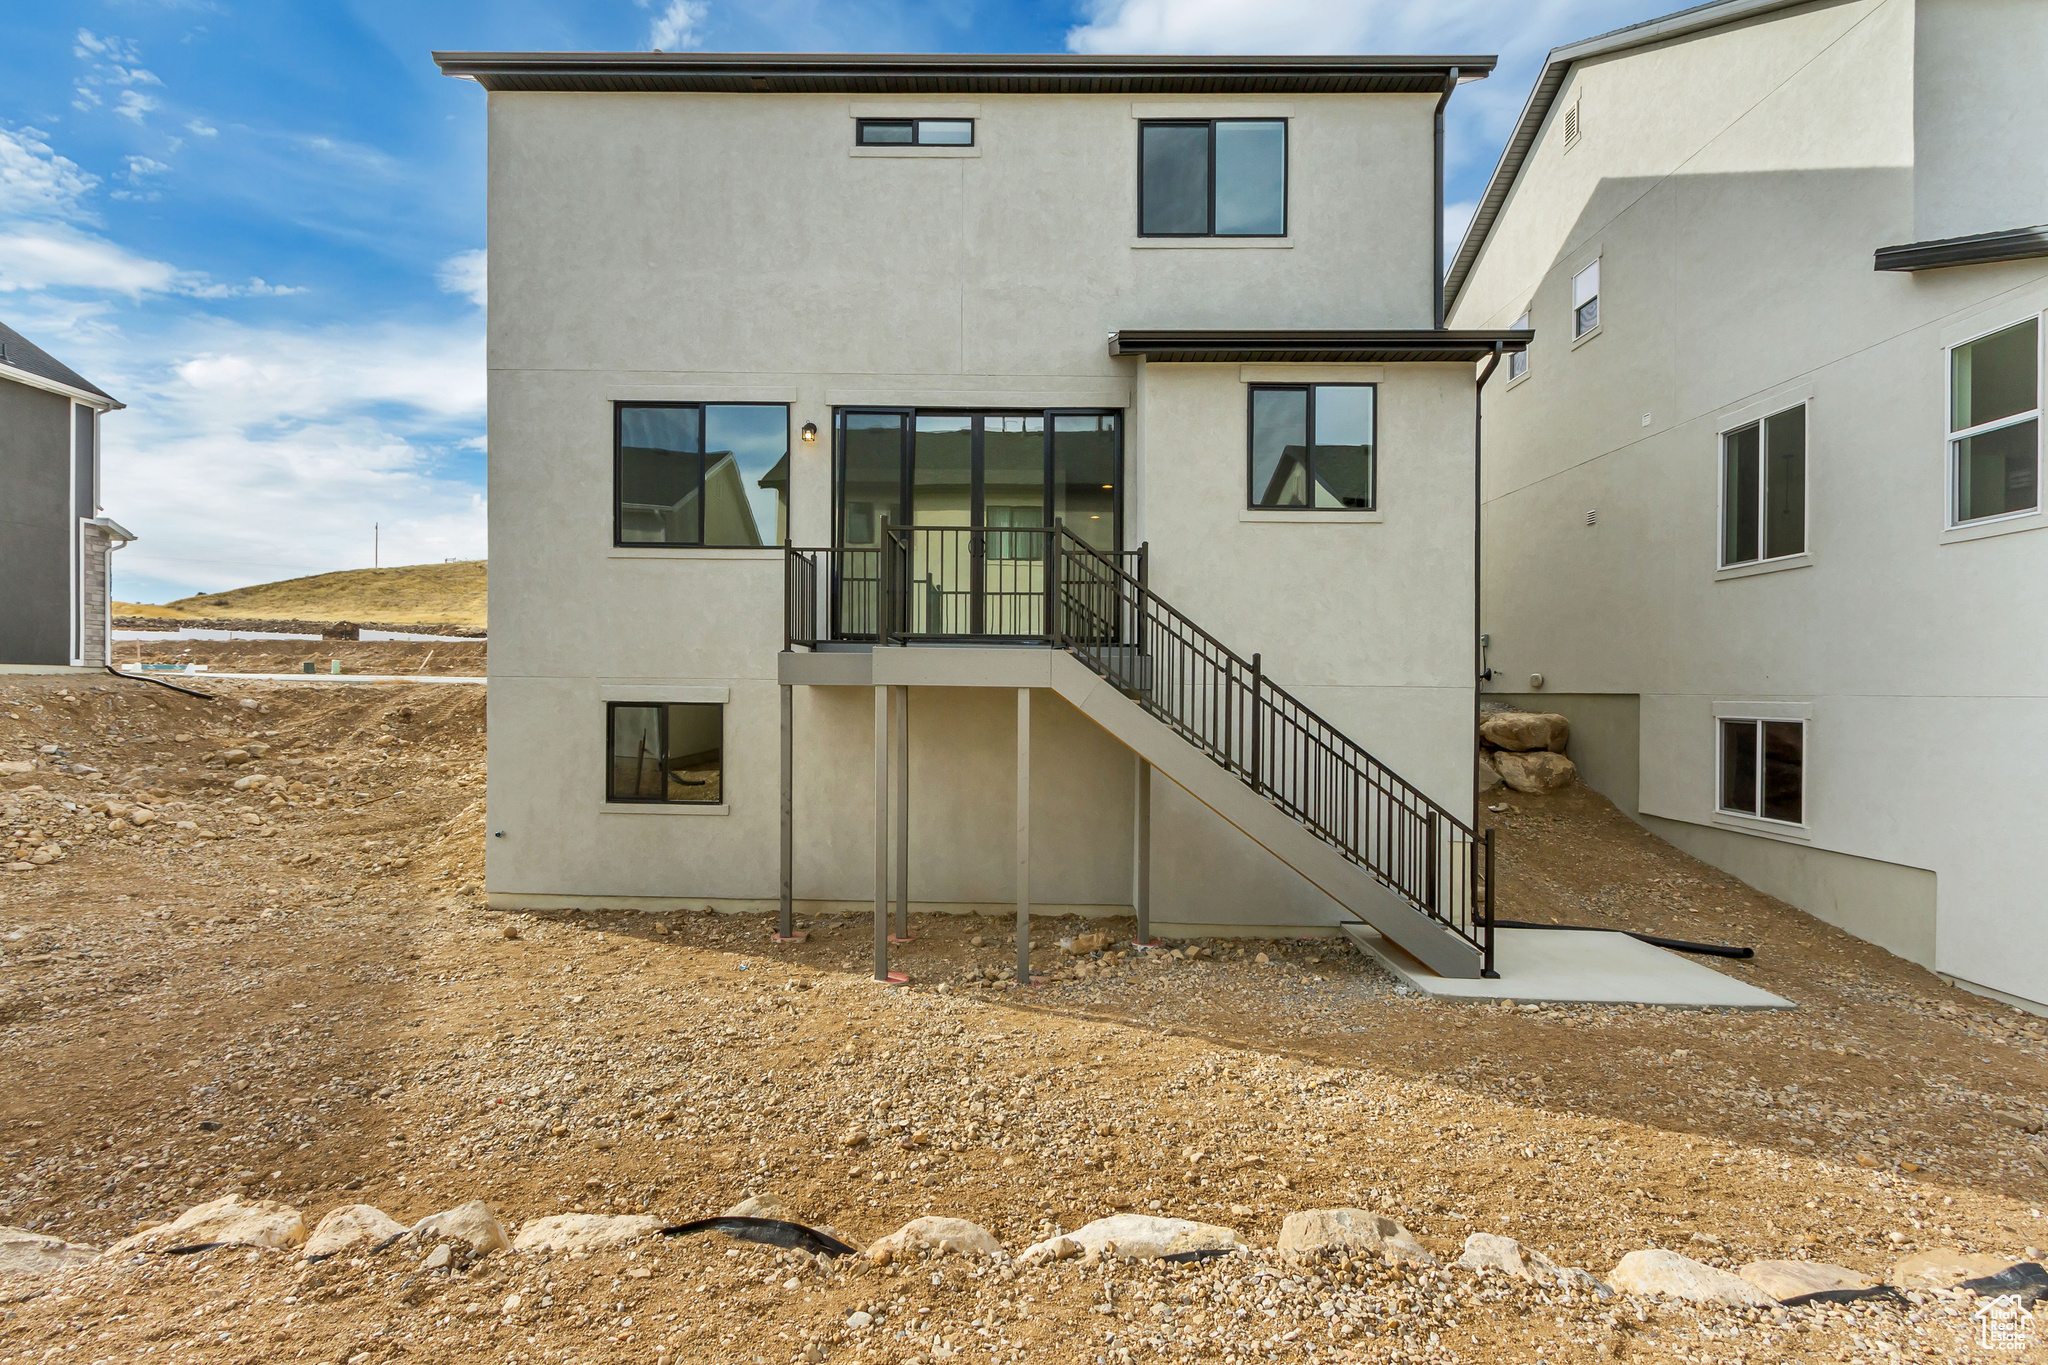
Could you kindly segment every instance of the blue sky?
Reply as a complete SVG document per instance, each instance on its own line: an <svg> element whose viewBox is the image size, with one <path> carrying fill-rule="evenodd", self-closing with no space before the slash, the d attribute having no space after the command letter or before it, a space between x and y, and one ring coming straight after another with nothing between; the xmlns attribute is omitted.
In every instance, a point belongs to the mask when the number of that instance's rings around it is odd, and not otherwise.
<svg viewBox="0 0 2048 1365"><path fill-rule="evenodd" d="M9 7L0 40L0 317L130 405L106 422L107 511L143 538L116 556L116 595L146 601L370 563L375 523L386 565L484 555L484 96L472 83L441 78L427 54L438 49L1499 53L1494 78L1463 88L1451 104L1447 165L1454 241L1548 48L1675 8L1636 0L981 0L494 0L360 0L356 3L213 0L79 0Z"/></svg>

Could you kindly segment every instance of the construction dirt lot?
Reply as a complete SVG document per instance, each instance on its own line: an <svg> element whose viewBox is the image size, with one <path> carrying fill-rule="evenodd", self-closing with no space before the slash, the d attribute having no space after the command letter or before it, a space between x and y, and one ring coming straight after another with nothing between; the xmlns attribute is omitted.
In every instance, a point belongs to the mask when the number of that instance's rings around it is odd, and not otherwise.
<svg viewBox="0 0 2048 1365"><path fill-rule="evenodd" d="M2040 1257L2048 1236L2048 1048L2040 1019L1973 995L1773 901L1659 842L1590 791L1497 797L1502 917L1607 925L1756 946L1754 961L1709 963L1799 1004L1790 1012L1436 1003L1412 994L1340 940L1212 940L1133 952L1129 920L1035 924L1044 986L1001 981L1014 952L1005 920L921 915L895 960L910 986L872 984L865 917L818 916L801 944L774 943L771 915L492 912L482 899L484 689L473 685L196 682L216 699L83 673L0 679L0 1028L0 1224L96 1249L230 1196L260 1236L154 1233L100 1256L43 1246L70 1268L0 1275L0 1362L532 1362L1743 1361L2048 1360L2048 1308L1953 1285ZM1687 1301L1616 1273L1625 1254L1660 1247L1724 1272L1762 1261L1828 1263L1895 1287L1800 1303ZM746 1200L860 1249L924 1215L977 1223L1002 1249L838 1257L674 1228ZM1115 1214L1195 1220L1234 1254L1170 1261L1073 1242L1027 1257L1025 1248ZM1288 1215L1331 1207L1374 1210L1412 1233L1316 1257L1277 1246ZM308 1262L303 1232L339 1206L370 1205L403 1227L476 1200L490 1208ZM1458 1264L1473 1233L1516 1239L1527 1276ZM1097 930L1108 947L1074 957L1057 940Z"/></svg>

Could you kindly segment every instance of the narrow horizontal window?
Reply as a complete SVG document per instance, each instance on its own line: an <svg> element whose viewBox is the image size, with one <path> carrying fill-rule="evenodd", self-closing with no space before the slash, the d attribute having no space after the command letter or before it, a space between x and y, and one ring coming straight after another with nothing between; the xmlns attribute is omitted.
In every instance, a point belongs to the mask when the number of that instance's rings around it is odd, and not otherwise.
<svg viewBox="0 0 2048 1365"><path fill-rule="evenodd" d="M2039 507L2041 402L2040 326L2038 316L1950 350L1950 440L1952 522L1959 524L2032 511Z"/></svg>
<svg viewBox="0 0 2048 1365"><path fill-rule="evenodd" d="M686 804L722 803L722 705L713 703L609 703L607 710L607 802Z"/></svg>
<svg viewBox="0 0 2048 1365"><path fill-rule="evenodd" d="M1790 824L1804 824L1803 773L1805 722L1796 720L1724 719L1720 721L1719 811Z"/></svg>
<svg viewBox="0 0 2048 1365"><path fill-rule="evenodd" d="M1528 357L1526 349L1509 353L1507 360L1509 381L1519 378L1528 371ZM1512 323L1513 330L1527 330L1530 326L1530 314L1527 310Z"/></svg>
<svg viewBox="0 0 2048 1365"><path fill-rule="evenodd" d="M1139 124L1139 233L1144 236L1285 236L1287 232L1287 120L1226 120L1147 122Z"/></svg>
<svg viewBox="0 0 2048 1365"><path fill-rule="evenodd" d="M1376 457L1376 384L1251 386L1249 415L1249 507L1265 509L1372 509L1375 505Z"/></svg>
<svg viewBox="0 0 2048 1365"><path fill-rule="evenodd" d="M1595 329L1600 323L1599 297L1600 287L1600 263L1597 259L1573 276L1572 293L1574 338L1583 336Z"/></svg>
<svg viewBox="0 0 2048 1365"><path fill-rule="evenodd" d="M1806 407L1801 405L1723 434L1722 565L1726 567L1801 554L1805 551Z"/></svg>
<svg viewBox="0 0 2048 1365"><path fill-rule="evenodd" d="M788 539L789 415L785 404L615 404L615 544L622 546L747 547L780 545Z"/></svg>
<svg viewBox="0 0 2048 1365"><path fill-rule="evenodd" d="M911 145L940 146L971 146L974 142L974 119L905 119L901 120L857 119L857 144L868 146Z"/></svg>

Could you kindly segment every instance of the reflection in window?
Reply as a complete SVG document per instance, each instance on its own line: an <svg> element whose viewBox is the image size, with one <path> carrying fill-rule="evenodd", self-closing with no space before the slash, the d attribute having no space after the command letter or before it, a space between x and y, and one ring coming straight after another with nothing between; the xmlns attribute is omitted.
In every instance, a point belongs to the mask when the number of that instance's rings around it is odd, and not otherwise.
<svg viewBox="0 0 2048 1365"><path fill-rule="evenodd" d="M616 543L644 545L748 547L783 544L788 534L789 455L787 406L779 404L618 404L616 412Z"/></svg>
<svg viewBox="0 0 2048 1365"><path fill-rule="evenodd" d="M1507 358L1508 378L1511 382L1523 376L1528 371L1528 354L1526 349L1510 352ZM1526 311L1512 323L1513 330L1527 330L1530 326L1530 312Z"/></svg>
<svg viewBox="0 0 2048 1365"><path fill-rule="evenodd" d="M1372 509L1375 505L1376 385L1253 386L1250 392L1249 505L1256 508L1297 509Z"/></svg>
<svg viewBox="0 0 2048 1365"><path fill-rule="evenodd" d="M1140 123L1140 234L1150 236L1285 236L1287 229L1287 124L1285 120L1214 120Z"/></svg>
<svg viewBox="0 0 2048 1365"><path fill-rule="evenodd" d="M857 119L857 141L859 145L908 145L971 146L974 141L974 121L969 119Z"/></svg>
<svg viewBox="0 0 2048 1365"><path fill-rule="evenodd" d="M607 802L710 803L722 803L722 705L714 703L680 703L668 704L612 703L608 705Z"/></svg>
<svg viewBox="0 0 2048 1365"><path fill-rule="evenodd" d="M1805 509L1806 408L1802 405L1728 432L1723 435L1723 566L1730 566L1799 554L1804 551Z"/></svg>
<svg viewBox="0 0 2048 1365"><path fill-rule="evenodd" d="M1599 293L1600 289L1600 263L1597 259L1573 276L1572 289L1574 338L1582 337L1600 325Z"/></svg>
<svg viewBox="0 0 2048 1365"><path fill-rule="evenodd" d="M1116 492L1118 453L1118 417L1114 414L1057 414L1052 417L1053 513L1073 534L1098 551L1108 554L1116 552Z"/></svg>
<svg viewBox="0 0 2048 1365"><path fill-rule="evenodd" d="M1742 719L1720 720L1720 810L1791 824L1803 824L1803 757L1805 722L1801 721Z"/></svg>
<svg viewBox="0 0 2048 1365"><path fill-rule="evenodd" d="M840 521L838 543L848 546L872 547L879 544L879 526L884 517L892 526L904 523L901 507L906 416L900 413L848 412L841 416Z"/></svg>
<svg viewBox="0 0 2048 1365"><path fill-rule="evenodd" d="M2039 318L2032 319L1955 348L1950 352L1951 374L1950 458L1952 466L1954 521L1960 523L2032 511L2039 507L2040 385Z"/></svg>

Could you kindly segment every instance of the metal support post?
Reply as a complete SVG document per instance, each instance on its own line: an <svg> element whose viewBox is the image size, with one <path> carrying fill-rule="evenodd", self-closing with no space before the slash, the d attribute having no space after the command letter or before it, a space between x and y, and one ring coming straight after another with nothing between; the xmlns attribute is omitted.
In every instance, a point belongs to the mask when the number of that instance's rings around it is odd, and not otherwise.
<svg viewBox="0 0 2048 1365"><path fill-rule="evenodd" d="M1136 781L1135 852L1135 892L1136 930L1134 941L1138 946L1152 945L1150 896L1151 882L1151 766L1148 760L1138 757Z"/></svg>
<svg viewBox="0 0 2048 1365"><path fill-rule="evenodd" d="M793 732L793 685L785 684L780 687L780 907L777 940L781 942L800 942L808 935L795 931L793 915L793 776L794 753Z"/></svg>
<svg viewBox="0 0 2048 1365"><path fill-rule="evenodd" d="M878 984L900 984L908 978L889 970L888 913L889 834L890 794L889 788L890 722L889 688L878 685L875 689L875 761L874 828L875 872L873 913L874 979Z"/></svg>
<svg viewBox="0 0 2048 1365"><path fill-rule="evenodd" d="M1021 988L1032 985L1030 957L1030 897L1031 695L1030 688L1019 688L1017 695L1017 809L1016 817L1017 984Z"/></svg>
<svg viewBox="0 0 2048 1365"><path fill-rule="evenodd" d="M890 941L905 944L911 940L908 921L909 893L909 806L910 792L909 769L909 686L898 686L891 689L894 693L896 819L895 858L895 931Z"/></svg>

